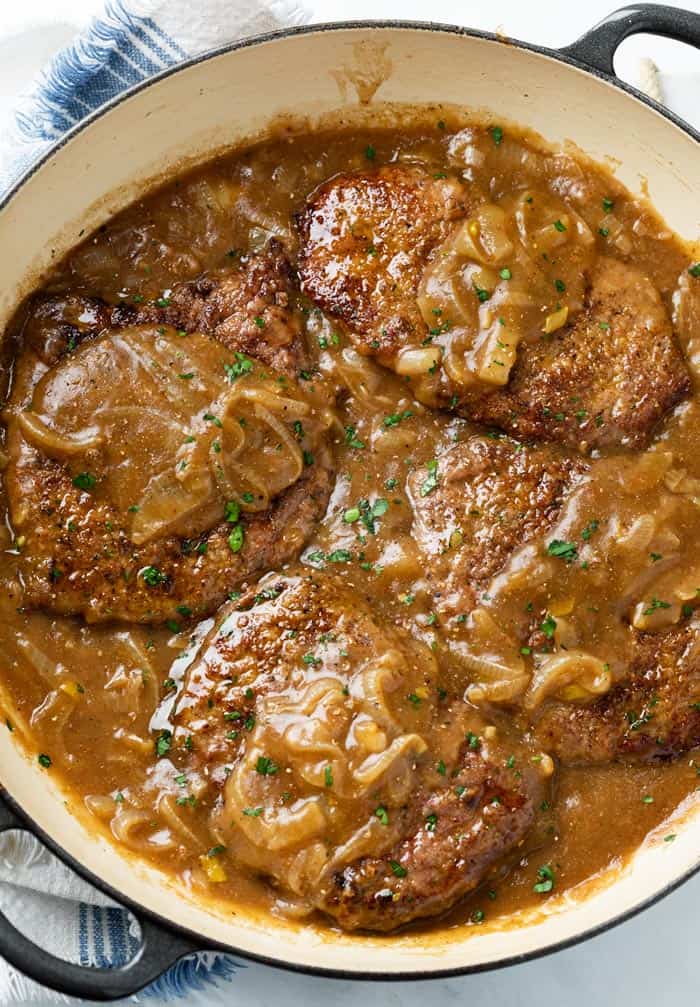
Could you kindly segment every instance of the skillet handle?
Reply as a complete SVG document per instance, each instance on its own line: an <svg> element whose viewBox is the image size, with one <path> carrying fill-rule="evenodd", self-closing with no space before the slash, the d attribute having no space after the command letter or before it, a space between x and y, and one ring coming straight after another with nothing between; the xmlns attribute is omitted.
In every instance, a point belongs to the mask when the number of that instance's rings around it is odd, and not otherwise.
<svg viewBox="0 0 700 1007"><path fill-rule="evenodd" d="M633 4L613 12L572 44L559 50L561 54L573 59L590 69L611 77L615 76L613 61L617 48L629 36L642 33L662 36L700 48L700 14L683 9L653 4Z"/></svg>
<svg viewBox="0 0 700 1007"><path fill-rule="evenodd" d="M0 910L0 956L21 972L42 985L67 995L95 1001L111 1001L127 997L139 991L157 978L180 958L197 950L197 946L189 939L148 918L138 918L141 935L141 943L134 957L122 967L108 968L85 966L65 961L44 950L19 931ZM0 790L0 833L14 829L20 829L34 833L32 825L11 808L4 793Z"/></svg>

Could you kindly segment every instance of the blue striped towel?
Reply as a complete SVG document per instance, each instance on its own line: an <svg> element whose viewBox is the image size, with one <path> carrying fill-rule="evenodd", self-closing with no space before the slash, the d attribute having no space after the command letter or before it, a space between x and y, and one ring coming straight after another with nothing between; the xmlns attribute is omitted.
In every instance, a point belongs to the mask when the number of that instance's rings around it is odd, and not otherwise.
<svg viewBox="0 0 700 1007"><path fill-rule="evenodd" d="M29 92L19 99L0 134L0 194L79 120L123 90L185 58L242 37L307 20L306 12L293 0L200 0L196 3L173 0L110 0L72 43L53 58ZM6 833L0 837L0 905L25 933L46 935L46 947L61 957L87 965L118 966L130 959L137 945L133 918L67 870L32 837L23 833ZM186 957L134 1000L154 1005L186 997L187 1005L234 1004L231 980L242 966L227 955L211 952ZM69 999L41 988L0 961L0 1006L20 1004L70 1003Z"/></svg>

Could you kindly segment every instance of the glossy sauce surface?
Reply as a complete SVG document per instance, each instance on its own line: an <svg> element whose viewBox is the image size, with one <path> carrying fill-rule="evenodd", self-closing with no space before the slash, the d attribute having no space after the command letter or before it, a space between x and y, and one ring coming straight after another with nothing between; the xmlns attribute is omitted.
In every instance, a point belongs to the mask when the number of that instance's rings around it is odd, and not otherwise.
<svg viewBox="0 0 700 1007"><path fill-rule="evenodd" d="M292 307L302 326L307 363L286 385L269 366L241 375L235 404L213 340L171 328L106 333L47 368L35 353L33 301L17 314L7 359L9 455L20 436L47 445L47 434L30 417L50 415L53 458L110 446L94 498L118 509L136 546L167 533L201 545L216 522L232 521L227 505L234 483L246 517L262 481L274 498L294 483L330 438L334 481L325 513L286 572L336 585L320 641L290 615L289 632L303 637L283 659L298 670L273 688L260 682L270 650L257 654L248 623L283 626L274 578L256 589L257 571L239 584L219 617L182 595L177 616L149 625L43 612L25 603L23 566L32 550L32 531L7 510L1 555L0 698L8 726L84 806L92 827L111 831L115 841L181 879L190 889L296 916L311 910L303 880L315 867L292 856L309 829L326 852L352 840L362 852L385 845L393 824L377 811L406 802L414 760L433 766L420 786L437 788L456 763L459 739L472 736L504 766L516 755L541 777L536 818L525 839L490 871L478 889L435 925L485 925L569 889L623 860L698 784L693 750L652 763L602 759L595 765L556 765L535 729L547 703L590 704L625 680L636 653L636 633L694 632L700 577L695 547L700 533L700 455L697 451L700 281L689 252L646 205L627 194L608 172L512 131L440 121L404 130L283 137L208 165L130 207L69 255L45 286L57 298L97 297L111 305L168 302L175 284L229 269L276 238L294 263L298 250L297 217L316 188L336 175L399 164L467 185L479 231L453 231L420 278L416 313L431 327L412 342L375 360L358 352L346 329L297 292ZM534 323L549 335L584 312L587 273L603 258L630 264L651 280L685 360L691 388L654 429L648 445L606 443L598 431L614 418L555 402L540 420L575 431L563 439L522 437L528 451L548 442L533 488L519 500L521 443L490 424L463 419L454 389L468 402L482 383L503 384L497 368L514 363ZM217 426L192 419L197 412L250 419L243 406L254 399L290 424L302 422L308 442L277 451L278 423L258 418L234 473L209 464ZM197 480L167 484L174 511L164 510L150 477L166 455L190 462ZM554 520L521 524L521 516L556 468L563 488ZM468 443L488 458L507 454L511 481L505 490L483 480L460 446ZM390 784L360 783L365 759L391 748L398 766ZM511 249L492 256L472 246L492 229L506 235ZM367 712L376 668L381 665L387 709L382 715ZM649 708L624 710L627 731L653 724L654 697ZM145 357L177 372L151 386L143 377ZM319 730L293 747L289 728L310 718ZM286 808L321 808L323 826L294 817ZM548 251L537 258L517 236L518 225ZM60 595L62 566L54 559L50 586ZM94 426L96 411L107 395L113 412ZM273 839L293 826L296 846ZM189 438L206 438L200 466L190 460L201 447ZM361 821L371 830L360 843L354 830ZM688 707L700 701L700 688L682 700ZM323 730L324 753L311 757ZM246 817L231 820L231 801Z"/></svg>

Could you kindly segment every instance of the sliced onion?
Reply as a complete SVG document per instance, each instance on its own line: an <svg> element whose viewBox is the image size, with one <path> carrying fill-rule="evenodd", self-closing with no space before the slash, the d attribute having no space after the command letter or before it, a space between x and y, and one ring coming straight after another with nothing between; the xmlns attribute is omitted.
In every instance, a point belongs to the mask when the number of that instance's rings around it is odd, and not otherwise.
<svg viewBox="0 0 700 1007"><path fill-rule="evenodd" d="M26 440L39 449L48 457L63 460L84 454L88 450L97 448L103 444L104 438L98 426L90 426L74 433L67 433L61 434L49 427L43 419L31 412L22 412L17 417L19 425Z"/></svg>
<svg viewBox="0 0 700 1007"><path fill-rule="evenodd" d="M543 659L533 674L532 681L524 699L524 704L527 709L534 709L547 697L553 695L562 696L562 691L575 684L584 698L593 699L607 692L612 684L612 675L608 666L591 654L578 650L570 650L565 653L555 655Z"/></svg>

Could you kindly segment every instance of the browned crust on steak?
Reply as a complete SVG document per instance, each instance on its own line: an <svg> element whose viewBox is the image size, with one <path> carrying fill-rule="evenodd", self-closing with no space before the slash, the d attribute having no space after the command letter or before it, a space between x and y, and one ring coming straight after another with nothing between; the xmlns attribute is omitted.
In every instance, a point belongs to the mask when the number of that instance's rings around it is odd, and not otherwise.
<svg viewBox="0 0 700 1007"><path fill-rule="evenodd" d="M422 467L414 470L408 478L407 487L414 511L413 536L427 557L425 577L432 586L437 607L447 613L469 611L475 603L477 591L482 590L519 547L546 531L555 522L574 483L586 470L586 463L551 446L525 446L509 439L475 436L454 445L438 457L438 485L424 496L422 490L428 472Z"/></svg>
<svg viewBox="0 0 700 1007"><path fill-rule="evenodd" d="M401 841L383 856L366 856L334 875L319 894L317 906L333 917L345 930L391 931L413 920L442 914L482 882L491 868L519 845L532 825L542 788L532 772L521 772L519 762L510 768L493 763L481 751L473 751L465 743L448 786L436 771L426 772L421 787L402 812Z"/></svg>
<svg viewBox="0 0 700 1007"><path fill-rule="evenodd" d="M190 765L220 786L226 779L226 767L236 755L247 734L239 729L236 739L231 738L232 721L225 718L238 714L234 727L243 728L250 717L254 722L257 702L273 691L296 684L302 688L307 673L303 655L322 651L326 673L347 674L360 659L396 648L412 659L425 658L423 645L376 619L365 601L329 576L300 567L281 574L271 573L248 590L240 599L218 612L216 623L200 647L199 655L187 672L173 718L178 735L190 735L194 742L189 759ZM318 641L332 640L332 648Z"/></svg>
<svg viewBox="0 0 700 1007"><path fill-rule="evenodd" d="M189 543L173 535L136 547L128 536L124 520L108 500L101 500L75 487L67 467L49 459L23 441L17 429L11 435L15 459L5 474L9 495L23 515L21 528L26 540L19 562L26 606L45 608L61 614L81 613L90 621L111 619L152 623L178 618L185 611L201 618L215 609L246 580L295 558L325 511L332 485L333 458L329 448L318 449L300 479L263 512L241 516L245 545L234 555L227 541L232 528L225 522ZM257 360L295 378L307 361L301 326L291 304L292 272L279 242L271 241L263 253L242 258L239 269L178 286L166 306L109 305L102 301L75 295L45 297L30 307L22 333L26 347L50 367L84 341L110 328L150 323L209 334L235 352L254 355ZM164 579L152 587L138 572L152 565ZM27 404L13 402L15 411Z"/></svg>
<svg viewBox="0 0 700 1007"><path fill-rule="evenodd" d="M112 506L75 487L66 468L32 450L29 460L6 474L16 499L30 500L33 516L19 563L23 583L25 604L63 614L82 613L88 621L115 620L154 623L180 618L184 610L200 618L217 609L245 580L294 559L324 513L332 486L332 460L328 451L318 452L314 464L265 512L241 515L245 541L241 550L234 554L227 543L231 526L224 522L191 542L172 535L138 547L129 538ZM163 582L150 587L138 572L152 565L164 576Z"/></svg>
<svg viewBox="0 0 700 1007"><path fill-rule="evenodd" d="M148 304L123 303L111 305L97 298L72 294L43 296L30 304L22 339L49 364L54 363L67 351L107 329L149 324L170 326L189 333L200 332L213 336L230 350L253 356L264 364L286 374L296 376L309 364L299 316L294 307L294 275L281 243L272 239L261 253L244 256L232 268L207 274L193 281L176 285L168 298Z"/></svg>
<svg viewBox="0 0 700 1007"><path fill-rule="evenodd" d="M433 249L445 239L455 219L465 214L466 189L455 179L436 178L421 169L393 163L374 172L336 176L321 186L297 219L301 240L299 271L303 291L322 309L345 323L359 351L390 359L401 346L408 333L427 331L415 300L421 273Z"/></svg>
<svg viewBox="0 0 700 1007"><path fill-rule="evenodd" d="M600 259L593 272L586 308L573 324L535 342L521 345L506 389L462 398L457 410L476 422L494 425L518 437L554 441L588 449L620 445L640 449L647 444L661 419L690 392L690 379L669 318L659 294L647 276L634 267L610 258Z"/></svg>
<svg viewBox="0 0 700 1007"><path fill-rule="evenodd" d="M672 759L700 744L700 630L691 625L660 634L635 634L634 652L626 678L592 704L558 703L546 706L536 726L538 743L567 763L580 764L609 762L615 760L656 761Z"/></svg>

